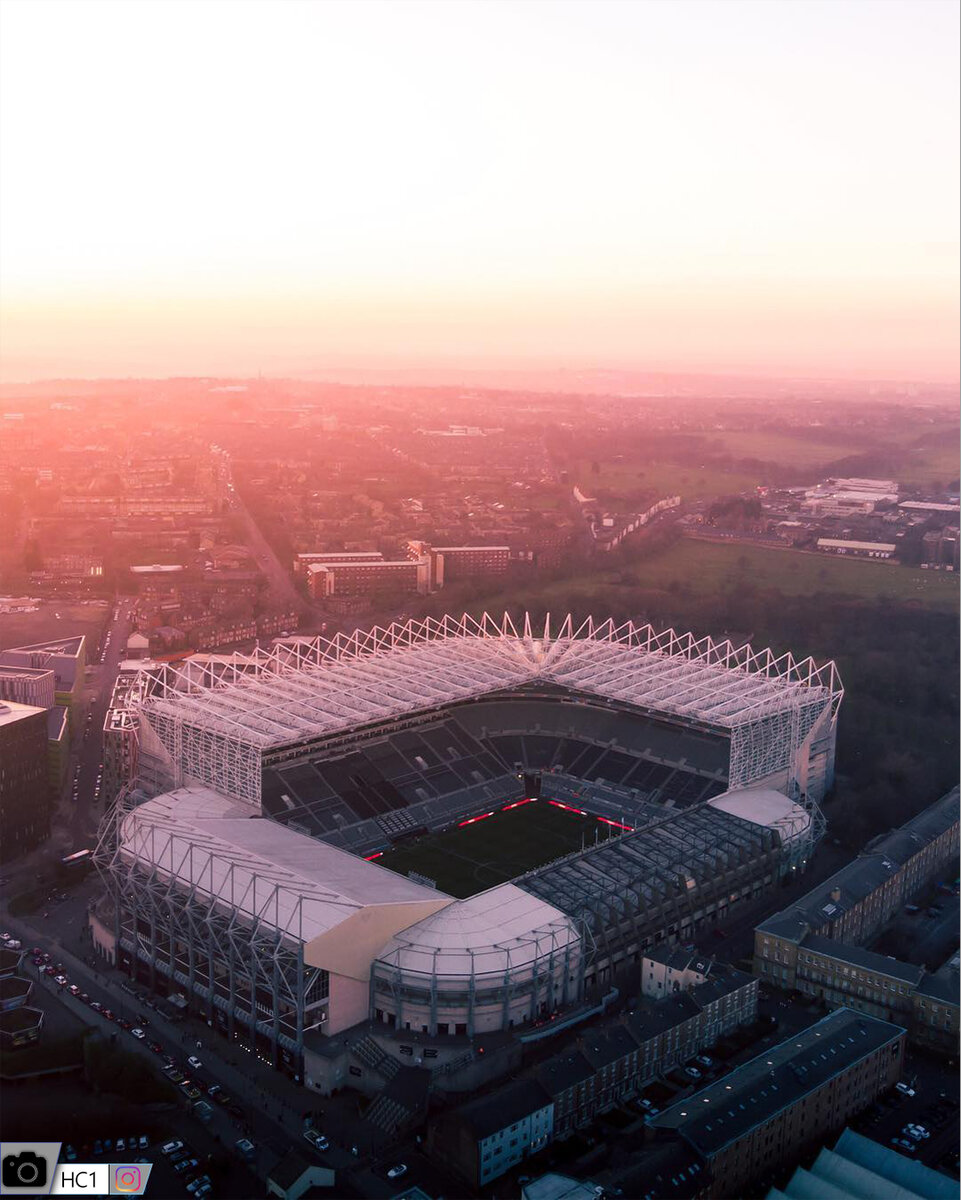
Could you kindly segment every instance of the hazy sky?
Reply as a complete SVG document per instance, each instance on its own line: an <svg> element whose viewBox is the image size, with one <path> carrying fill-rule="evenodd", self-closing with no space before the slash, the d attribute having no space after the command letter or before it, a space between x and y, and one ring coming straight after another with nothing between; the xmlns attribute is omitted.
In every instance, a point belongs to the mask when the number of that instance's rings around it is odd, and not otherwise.
<svg viewBox="0 0 961 1200"><path fill-rule="evenodd" d="M572 365L868 374L953 379L958 374L958 6L954 0L723 0L532 2L237 0L4 0L0 7L0 303L0 350L7 379L76 374L280 372L336 364Z"/></svg>

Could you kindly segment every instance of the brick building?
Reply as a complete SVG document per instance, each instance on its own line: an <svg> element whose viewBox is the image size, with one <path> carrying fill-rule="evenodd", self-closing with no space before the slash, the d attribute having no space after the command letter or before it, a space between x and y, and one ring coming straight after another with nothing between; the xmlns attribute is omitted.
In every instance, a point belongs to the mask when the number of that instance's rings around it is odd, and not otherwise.
<svg viewBox="0 0 961 1200"><path fill-rule="evenodd" d="M715 1197L745 1196L753 1180L803 1156L837 1131L899 1080L903 1063L906 1032L902 1027L842 1008L648 1120L648 1126L654 1139L681 1139L704 1161L711 1179L710 1194Z"/></svg>
<svg viewBox="0 0 961 1200"><path fill-rule="evenodd" d="M782 989L795 989L798 985L798 954L803 941L813 934L857 947L872 939L915 894L935 879L945 866L957 859L959 842L959 791L956 787L903 826L871 842L857 858L786 909L764 920L755 930L754 973Z"/></svg>

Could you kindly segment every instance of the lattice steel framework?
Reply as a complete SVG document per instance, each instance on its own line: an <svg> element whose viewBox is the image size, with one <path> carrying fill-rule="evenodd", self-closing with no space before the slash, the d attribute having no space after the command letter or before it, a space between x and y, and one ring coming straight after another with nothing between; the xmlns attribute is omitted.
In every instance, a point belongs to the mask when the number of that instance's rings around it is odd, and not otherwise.
<svg viewBox="0 0 961 1200"><path fill-rule="evenodd" d="M136 822L131 835L130 814L143 797L128 789L103 819L95 860L112 906L119 965L126 950L133 976L141 975L152 989L163 976L170 991L184 991L194 1008L277 1066L283 1060L299 1073L305 1029L319 1022L329 990L328 972L304 964L305 905L312 903L277 872L277 878L255 876L198 841L186 846L173 830L151 822ZM223 869L213 869L218 856Z"/></svg>
<svg viewBox="0 0 961 1200"><path fill-rule="evenodd" d="M784 654L643 625L588 619L575 626L571 615L552 627L550 615L536 631L528 614L518 627L506 613L499 621L485 613L479 620L469 616L429 618L326 638L286 642L246 660L219 660L207 666L169 665L142 674L138 708L172 759L177 785L191 777L255 805L260 799L260 761L265 750L310 742L414 713L436 711L451 703L541 681L642 711L665 715L731 733L730 785L739 787L783 770L796 781L797 753L819 722L833 758L834 728L843 690L834 662L822 664Z"/></svg>

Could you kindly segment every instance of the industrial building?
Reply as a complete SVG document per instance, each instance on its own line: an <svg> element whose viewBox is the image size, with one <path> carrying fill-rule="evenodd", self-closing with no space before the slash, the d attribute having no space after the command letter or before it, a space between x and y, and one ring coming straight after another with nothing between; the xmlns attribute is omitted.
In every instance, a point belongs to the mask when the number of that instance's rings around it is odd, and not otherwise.
<svg viewBox="0 0 961 1200"><path fill-rule="evenodd" d="M835 721L843 690L833 665L613 622L515 627L507 616L501 621L446 618L274 646L255 655L138 668L124 702L140 788L122 791L97 849L107 893L90 920L98 950L159 992L182 992L196 1012L292 1074L301 1075L306 1034L334 1035L363 1024L388 1038L409 1032L435 1040L505 1034L602 992L653 948L685 941L803 869L824 826L817 806L833 771ZM367 861L413 830L442 830L504 805L537 798L579 811L584 804L623 835L461 900Z"/></svg>

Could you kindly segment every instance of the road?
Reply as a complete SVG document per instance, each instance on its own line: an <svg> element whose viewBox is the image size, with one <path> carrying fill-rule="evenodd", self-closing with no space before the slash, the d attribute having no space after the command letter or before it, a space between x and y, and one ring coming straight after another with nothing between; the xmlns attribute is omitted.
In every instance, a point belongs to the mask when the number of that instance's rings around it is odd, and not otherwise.
<svg viewBox="0 0 961 1200"><path fill-rule="evenodd" d="M104 722L121 663L126 657L126 644L132 630L133 599L121 598L115 604L110 621L105 628L99 654L91 652L91 671L84 690L87 718L81 730L82 739L72 769L79 765L79 789L76 801L72 803L69 824L73 849L93 847L102 810L96 796L97 776L102 767Z"/></svg>
<svg viewBox="0 0 961 1200"><path fill-rule="evenodd" d="M279 559L240 497L228 475L226 479L227 497L231 513L240 519L244 526L247 545L253 550L259 567L267 578L277 600L289 606L311 624L319 622L321 618L317 612L295 587L287 567Z"/></svg>

